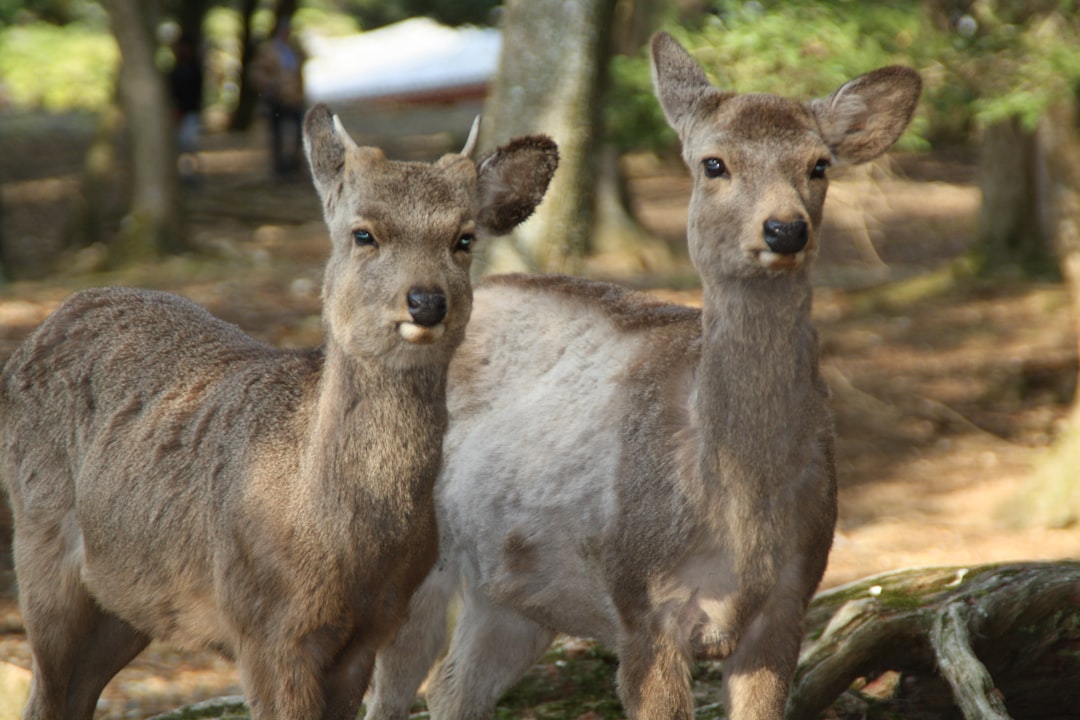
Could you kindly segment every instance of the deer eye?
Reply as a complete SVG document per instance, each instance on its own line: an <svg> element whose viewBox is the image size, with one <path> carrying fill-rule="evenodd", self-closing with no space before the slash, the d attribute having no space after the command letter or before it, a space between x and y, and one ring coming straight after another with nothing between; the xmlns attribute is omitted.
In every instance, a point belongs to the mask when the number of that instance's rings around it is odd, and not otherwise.
<svg viewBox="0 0 1080 720"><path fill-rule="evenodd" d="M475 241L475 236L470 233L465 233L460 236L455 245L454 250L457 251L470 252Z"/></svg>
<svg viewBox="0 0 1080 720"><path fill-rule="evenodd" d="M354 244L359 247L369 246L378 247L378 243L372 234L366 230L361 229L359 230L353 230L353 236Z"/></svg>
<svg viewBox="0 0 1080 720"><path fill-rule="evenodd" d="M725 177L731 177L723 161L719 158L711 157L703 160L705 175L710 178Z"/></svg>
<svg viewBox="0 0 1080 720"><path fill-rule="evenodd" d="M813 167L809 176L813 179L822 179L826 177L826 171L831 163L826 159L819 159Z"/></svg>

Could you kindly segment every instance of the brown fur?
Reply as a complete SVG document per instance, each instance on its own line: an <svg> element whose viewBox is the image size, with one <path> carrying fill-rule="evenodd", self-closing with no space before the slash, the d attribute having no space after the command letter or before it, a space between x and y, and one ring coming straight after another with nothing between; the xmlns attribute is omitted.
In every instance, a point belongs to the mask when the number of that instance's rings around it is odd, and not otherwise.
<svg viewBox="0 0 1080 720"><path fill-rule="evenodd" d="M299 353L268 347L177 295L125 288L94 289L75 294L16 351L0 375L0 466L15 512L14 546L21 606L33 654L34 680L25 720L89 720L104 684L153 638L166 638L187 647L211 647L237 659L253 718L355 718L378 648L390 640L405 616L410 596L436 559L437 535L432 494L447 417L445 399L447 368L471 312L470 255L460 238L480 230L507 230L513 220L491 227L482 217L524 218L541 198L558 158L553 142L540 136L497 151L479 167L466 157L451 154L432 164L390 162L377 149L356 147L324 106L315 106L305 120L305 145L332 242L323 290L326 345ZM417 293L444 297L446 316L420 322L410 301ZM545 169L520 179L521 166L540 159ZM492 184L512 189L496 196L481 189ZM354 239L358 230L369 232L372 243Z"/></svg>

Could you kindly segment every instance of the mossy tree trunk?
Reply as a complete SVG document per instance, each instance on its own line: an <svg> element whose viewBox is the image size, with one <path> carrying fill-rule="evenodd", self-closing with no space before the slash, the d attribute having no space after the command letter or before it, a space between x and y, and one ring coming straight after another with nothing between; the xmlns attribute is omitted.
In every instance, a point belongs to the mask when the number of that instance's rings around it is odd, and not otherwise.
<svg viewBox="0 0 1080 720"><path fill-rule="evenodd" d="M862 703L853 715L916 718L963 718L967 720L1040 719L1072 717L1080 703L1080 562L1062 562L903 570L872 577L817 595L807 617L807 634L788 707L787 720L815 720L843 694L849 704ZM873 689L873 694L851 688Z"/></svg>
<svg viewBox="0 0 1080 720"><path fill-rule="evenodd" d="M104 4L122 56L118 80L118 90L127 125L132 167L132 188L130 205L118 231L109 244L109 262L114 265L125 264L183 250L186 246L176 166L175 131L164 80L155 63L156 43L154 29L157 18L156 3L137 0L106 0Z"/></svg>
<svg viewBox="0 0 1080 720"><path fill-rule="evenodd" d="M546 133L559 144L560 166L535 217L522 226L507 240L495 241L487 248L485 270L535 270L549 272L578 272L589 250L596 210L595 188L600 160L601 96L605 83L615 0L509 0L505 5L506 18L503 29L503 48L498 72L484 113L483 148L493 148L521 134Z"/></svg>

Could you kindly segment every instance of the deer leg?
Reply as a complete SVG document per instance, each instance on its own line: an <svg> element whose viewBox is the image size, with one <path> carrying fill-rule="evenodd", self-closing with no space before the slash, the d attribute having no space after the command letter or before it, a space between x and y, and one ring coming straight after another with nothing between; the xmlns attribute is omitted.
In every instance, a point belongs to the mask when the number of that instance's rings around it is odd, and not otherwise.
<svg viewBox="0 0 1080 720"><path fill-rule="evenodd" d="M786 699L799 654L805 608L800 592L779 600L775 593L763 610L748 626L731 656L724 661L725 684L728 715L733 720L778 720L784 716Z"/></svg>
<svg viewBox="0 0 1080 720"><path fill-rule="evenodd" d="M448 605L454 590L454 574L446 569L434 569L412 598L408 618L392 644L382 649L378 653L366 715L367 720L406 720L421 685L439 656L445 649L448 625Z"/></svg>
<svg viewBox="0 0 1080 720"><path fill-rule="evenodd" d="M279 718L322 718L327 708L323 674L311 652L305 652L300 646L301 641L267 642L248 637L238 646L237 661L242 683L251 712L251 720L275 720Z"/></svg>
<svg viewBox="0 0 1080 720"><path fill-rule="evenodd" d="M83 640L72 680L69 703L72 713L69 717L92 717L100 694L111 679L149 644L151 638L137 631L130 625L114 615L97 611L93 631Z"/></svg>
<svg viewBox="0 0 1080 720"><path fill-rule="evenodd" d="M467 592L447 657L441 664L430 686L428 700L432 716L435 720L483 720L492 717L499 698L532 666L554 639L554 632L506 607L496 605L478 592Z"/></svg>
<svg viewBox="0 0 1080 720"><path fill-rule="evenodd" d="M680 652L672 638L655 632L638 631L624 634L619 643L618 693L629 720L692 720L694 716L694 703L690 679L690 671L687 658Z"/></svg>
<svg viewBox="0 0 1080 720"><path fill-rule="evenodd" d="M115 616L100 609L79 580L78 554L71 552L62 530L58 532L27 533L19 532L15 540L16 560L19 572L21 610L33 656L34 674L30 698L24 714L25 720L88 720L92 717L100 694L111 678L146 647L150 638Z"/></svg>
<svg viewBox="0 0 1080 720"><path fill-rule="evenodd" d="M323 720L355 720L362 702L363 696L368 686L376 658L376 646L362 640L354 640L341 654L326 677L326 706L322 716Z"/></svg>

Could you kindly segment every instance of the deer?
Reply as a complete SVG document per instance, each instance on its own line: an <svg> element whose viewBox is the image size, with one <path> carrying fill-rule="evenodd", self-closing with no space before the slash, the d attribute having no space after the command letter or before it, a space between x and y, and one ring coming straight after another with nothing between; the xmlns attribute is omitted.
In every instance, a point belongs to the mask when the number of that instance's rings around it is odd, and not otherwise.
<svg viewBox="0 0 1080 720"><path fill-rule="evenodd" d="M654 86L666 118L677 132L693 182L687 229L690 257L702 281L702 309L670 304L619 286L569 277L517 275L490 278L477 289L469 333L450 367L448 398L450 421L436 494L441 559L412 599L410 614L394 642L380 651L367 703L367 720L403 720L424 678L433 720L490 719L498 700L541 656L557 634L596 639L618 655L618 696L630 720L692 720L691 662L723 661L726 707L732 720L781 719L797 661L806 608L825 571L837 514L833 429L811 315L811 268L818 249L828 167L868 162L892 146L911 120L922 86L917 71L897 66L881 68L847 82L829 96L804 102L768 94L736 94L712 86L703 68L667 33L657 33L651 43ZM461 601L447 651L447 607L455 597Z"/></svg>
<svg viewBox="0 0 1080 720"><path fill-rule="evenodd" d="M291 351L264 344L181 296L134 288L94 288L70 296L15 352L0 373L0 466L14 512L14 552L20 605L32 653L33 680L24 720L89 720L107 682L155 638L186 648L215 650L235 660L253 719L355 719L380 646L392 640L408 609L410 596L437 558L438 535L433 496L447 421L446 388L449 361L463 339L472 303L471 252L478 233L504 234L534 212L558 163L557 146L546 136L518 137L475 163L476 129L461 154L448 154L431 163L389 160L380 149L357 145L325 104L310 108L304 122L304 146L331 242L322 290L323 346Z"/></svg>

